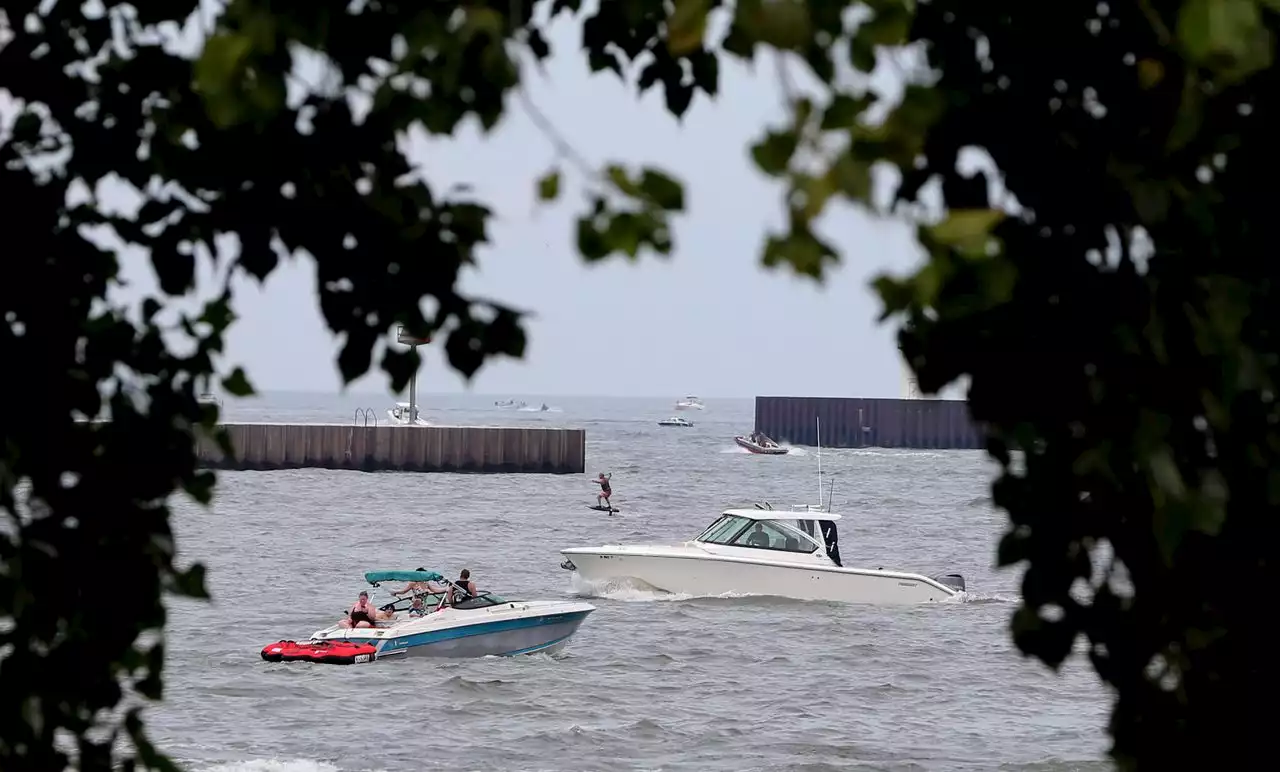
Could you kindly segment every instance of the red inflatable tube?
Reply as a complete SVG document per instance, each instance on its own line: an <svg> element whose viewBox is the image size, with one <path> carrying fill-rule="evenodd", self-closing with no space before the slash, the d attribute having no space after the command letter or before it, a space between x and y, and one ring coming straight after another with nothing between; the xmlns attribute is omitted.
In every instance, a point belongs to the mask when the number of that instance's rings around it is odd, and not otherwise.
<svg viewBox="0 0 1280 772"><path fill-rule="evenodd" d="M261 652L262 659L271 662L307 661L317 663L346 665L370 662L376 658L376 649L373 645L343 641L315 641L297 642L289 640L282 640L264 647Z"/></svg>

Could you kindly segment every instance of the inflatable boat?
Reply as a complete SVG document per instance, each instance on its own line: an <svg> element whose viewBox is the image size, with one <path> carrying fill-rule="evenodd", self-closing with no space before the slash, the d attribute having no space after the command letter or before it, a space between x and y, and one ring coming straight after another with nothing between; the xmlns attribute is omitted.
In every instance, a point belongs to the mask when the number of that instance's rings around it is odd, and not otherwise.
<svg viewBox="0 0 1280 772"><path fill-rule="evenodd" d="M307 661L316 663L349 665L370 662L376 658L377 649L373 645L346 641L311 641L297 642L290 640L282 640L265 646L261 652L262 659L271 662Z"/></svg>

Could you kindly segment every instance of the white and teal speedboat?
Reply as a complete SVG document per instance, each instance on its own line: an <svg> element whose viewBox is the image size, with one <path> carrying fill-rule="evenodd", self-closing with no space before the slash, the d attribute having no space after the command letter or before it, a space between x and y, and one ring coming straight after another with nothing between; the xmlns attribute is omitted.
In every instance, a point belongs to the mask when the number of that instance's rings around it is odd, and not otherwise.
<svg viewBox="0 0 1280 772"><path fill-rule="evenodd" d="M367 571L364 579L376 588L383 582L431 582L449 589L444 595L422 593L399 599L381 608L395 613L393 618L378 621L375 627L355 628L337 625L318 631L311 636L311 642L340 642L373 646L373 659L410 655L452 658L464 658L558 652L564 646L595 607L579 601L533 601L513 600L484 591L471 598L436 571Z"/></svg>

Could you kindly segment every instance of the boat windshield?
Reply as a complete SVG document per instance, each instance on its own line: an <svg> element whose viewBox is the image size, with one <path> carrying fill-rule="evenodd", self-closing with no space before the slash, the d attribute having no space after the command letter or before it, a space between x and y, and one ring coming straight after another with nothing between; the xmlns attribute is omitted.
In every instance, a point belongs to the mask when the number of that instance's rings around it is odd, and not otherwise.
<svg viewBox="0 0 1280 772"><path fill-rule="evenodd" d="M509 602L506 598L483 592L478 595L453 604L453 608L463 610L481 608L503 604Z"/></svg>
<svg viewBox="0 0 1280 772"><path fill-rule="evenodd" d="M807 538L789 528L781 526L771 521L758 521L736 516L725 515L697 538L704 543L807 554L813 553L820 545L815 539Z"/></svg>
<svg viewBox="0 0 1280 772"><path fill-rule="evenodd" d="M724 539L731 538L752 521L745 518L732 515L722 515L698 536L695 540L711 543L728 543Z"/></svg>

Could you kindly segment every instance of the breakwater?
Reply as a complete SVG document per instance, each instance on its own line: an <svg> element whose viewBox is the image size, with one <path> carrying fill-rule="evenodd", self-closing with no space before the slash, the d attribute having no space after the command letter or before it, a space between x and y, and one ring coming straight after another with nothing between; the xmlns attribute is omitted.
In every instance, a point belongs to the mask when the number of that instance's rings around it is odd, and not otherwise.
<svg viewBox="0 0 1280 772"><path fill-rule="evenodd" d="M985 449L984 435L977 423L971 420L966 402L955 400L759 396L755 399L755 429L778 441L803 446L815 446L818 440L816 418L821 420L821 445L836 448L875 447L925 449Z"/></svg>
<svg viewBox="0 0 1280 772"><path fill-rule="evenodd" d="M225 455L211 438L201 437L198 442L199 461L206 467L233 470L273 470L310 468L376 471L575 474L585 472L585 430L558 428L427 426L370 426L355 424L309 424L241 423L223 425L230 437L233 454Z"/></svg>

